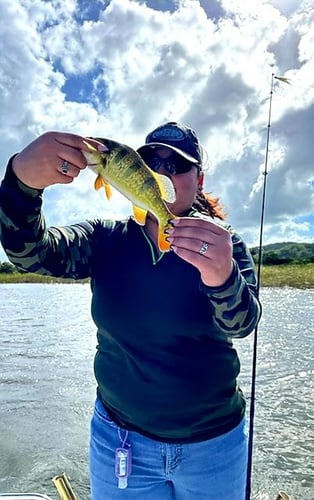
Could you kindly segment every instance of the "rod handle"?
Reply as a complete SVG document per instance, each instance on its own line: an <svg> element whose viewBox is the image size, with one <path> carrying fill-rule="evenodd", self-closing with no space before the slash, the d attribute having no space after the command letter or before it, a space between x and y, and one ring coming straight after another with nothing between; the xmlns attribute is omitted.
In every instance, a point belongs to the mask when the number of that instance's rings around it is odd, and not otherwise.
<svg viewBox="0 0 314 500"><path fill-rule="evenodd" d="M59 494L61 500L77 500L77 498L74 493L70 483L65 473L59 474L52 478L52 482L53 482Z"/></svg>

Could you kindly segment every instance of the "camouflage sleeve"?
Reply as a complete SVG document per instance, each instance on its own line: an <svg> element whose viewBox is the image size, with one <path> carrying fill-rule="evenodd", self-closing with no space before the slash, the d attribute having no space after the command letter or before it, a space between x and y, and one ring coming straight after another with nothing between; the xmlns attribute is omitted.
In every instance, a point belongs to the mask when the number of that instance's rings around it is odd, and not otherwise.
<svg viewBox="0 0 314 500"><path fill-rule="evenodd" d="M206 293L210 301L210 305L213 312L214 322L219 331L233 338L241 338L250 334L256 326L261 316L261 307L257 295L257 284L253 260L251 254L242 240L236 233L232 233L233 251L233 258L234 266L233 271L229 279L223 286L215 288L206 286L201 284L202 291Z"/></svg>
<svg viewBox="0 0 314 500"><path fill-rule="evenodd" d="M12 171L11 160L9 164L4 178L0 187L0 239L3 247L10 261L19 268L29 272L59 277L82 279L90 276L90 238L94 228L92 222L87 222L66 227L54 228L47 228L42 212L42 190L33 189L20 182Z"/></svg>

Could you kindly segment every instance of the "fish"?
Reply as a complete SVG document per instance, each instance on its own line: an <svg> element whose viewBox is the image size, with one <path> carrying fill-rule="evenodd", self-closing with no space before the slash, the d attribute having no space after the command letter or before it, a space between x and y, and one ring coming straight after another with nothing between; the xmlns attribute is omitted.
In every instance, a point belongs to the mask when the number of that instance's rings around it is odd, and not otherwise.
<svg viewBox="0 0 314 500"><path fill-rule="evenodd" d="M140 226L145 224L148 211L155 216L158 222L158 246L161 252L167 252L171 250L165 230L172 228L171 220L177 218L168 208L165 202L173 203L176 198L175 190L172 181L166 176L155 172L146 164L135 150L124 144L105 138L93 138L100 142L106 147L106 151L99 151L85 140L84 142L89 151L81 150L87 161L87 165L97 176L94 185L96 190L103 188L109 201L112 194L111 185L132 203L134 219Z"/></svg>

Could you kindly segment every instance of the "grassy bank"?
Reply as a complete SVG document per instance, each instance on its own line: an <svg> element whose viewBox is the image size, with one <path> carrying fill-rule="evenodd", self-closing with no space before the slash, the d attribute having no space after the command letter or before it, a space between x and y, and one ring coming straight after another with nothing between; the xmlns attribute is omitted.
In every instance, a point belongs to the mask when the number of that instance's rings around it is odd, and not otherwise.
<svg viewBox="0 0 314 500"><path fill-rule="evenodd" d="M53 284L58 283L88 283L89 281L88 279L84 280L77 280L57 278L47 276L43 276L31 273L22 273L24 274L18 273L0 273L0 284L23 283L49 283Z"/></svg>
<svg viewBox="0 0 314 500"><path fill-rule="evenodd" d="M261 285L269 287L279 287L286 286L298 288L314 288L314 263L305 264L269 265L263 266L261 274Z"/></svg>
<svg viewBox="0 0 314 500"><path fill-rule="evenodd" d="M286 286L298 288L314 288L314 263L309 264L271 265L263 266L261 276L261 287L281 287ZM31 274L9 273L11 274L0 273L0 283L74 283L77 281L71 280L67 280ZM85 283L89 280L83 280L79 283Z"/></svg>

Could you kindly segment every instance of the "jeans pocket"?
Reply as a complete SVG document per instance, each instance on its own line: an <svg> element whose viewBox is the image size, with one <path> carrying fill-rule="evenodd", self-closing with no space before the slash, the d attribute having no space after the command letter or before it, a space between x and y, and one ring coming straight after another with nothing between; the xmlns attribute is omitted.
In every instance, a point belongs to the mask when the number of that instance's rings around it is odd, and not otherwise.
<svg viewBox="0 0 314 500"><path fill-rule="evenodd" d="M103 423L117 429L119 427L112 419L107 412L104 406L101 401L97 399L95 404L94 411L95 417L97 418Z"/></svg>

